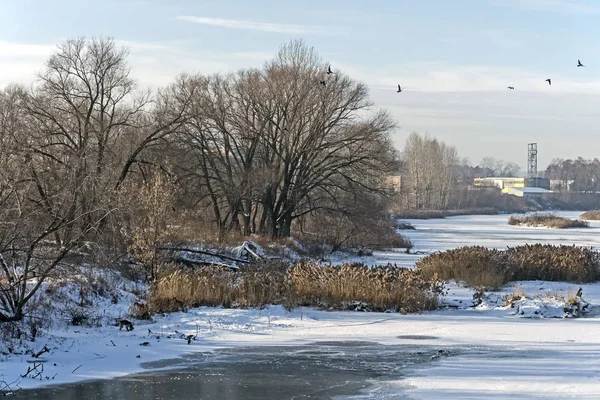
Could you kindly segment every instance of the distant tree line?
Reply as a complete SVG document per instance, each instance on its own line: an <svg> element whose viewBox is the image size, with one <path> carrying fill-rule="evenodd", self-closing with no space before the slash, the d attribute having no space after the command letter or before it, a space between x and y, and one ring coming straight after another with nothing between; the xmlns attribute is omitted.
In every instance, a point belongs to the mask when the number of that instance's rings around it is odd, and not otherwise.
<svg viewBox="0 0 600 400"><path fill-rule="evenodd" d="M596 159L586 160L580 157L574 160L569 159L565 160L561 159L556 159L552 160L545 172L546 177L556 182L553 189L560 192L584 192L593 193L600 192L600 160Z"/></svg>
<svg viewBox="0 0 600 400"><path fill-rule="evenodd" d="M473 188L474 178L496 176L513 177L519 175L520 169L515 163L495 159L491 157L484 158L479 165L475 166L470 165L469 160L459 158L456 148L434 138L413 133L408 138L401 156L401 162L398 169L403 179L401 192L398 196L398 207L404 209L427 210L439 210L487 208L495 208L499 210L520 210L524 208L523 201L501 195L500 188Z"/></svg>

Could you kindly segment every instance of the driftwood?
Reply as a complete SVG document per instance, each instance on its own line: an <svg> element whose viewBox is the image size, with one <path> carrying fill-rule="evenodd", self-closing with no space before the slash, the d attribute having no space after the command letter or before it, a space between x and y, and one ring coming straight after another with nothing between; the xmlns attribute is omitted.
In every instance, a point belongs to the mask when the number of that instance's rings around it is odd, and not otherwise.
<svg viewBox="0 0 600 400"><path fill-rule="evenodd" d="M183 252L187 252L195 254L200 254L220 258L231 261L248 264L250 261L225 255L203 250L191 249L192 248L180 247L168 246L166 247L158 247L157 250L160 251ZM186 261L195 262L195 260L190 260L186 259ZM198 260L198 263L202 263L203 261Z"/></svg>
<svg viewBox="0 0 600 400"><path fill-rule="evenodd" d="M189 267L204 266L218 266L225 267L233 269L237 269L240 268L235 265L228 264L219 262L213 262L201 260L196 260L183 257L173 257L172 260L183 264Z"/></svg>
<svg viewBox="0 0 600 400"><path fill-rule="evenodd" d="M240 257L243 253L243 251L246 251L248 255L250 255L257 259L261 259L264 257L262 257L256 253L254 249L252 248L254 245L252 242L244 241L241 247L241 249L239 253Z"/></svg>
<svg viewBox="0 0 600 400"><path fill-rule="evenodd" d="M35 362L34 361L33 366L29 366L27 372L23 375L21 375L21 378L24 378L29 377L33 379L40 378L41 381L42 377L42 376L44 369L43 363L39 362Z"/></svg>
<svg viewBox="0 0 600 400"><path fill-rule="evenodd" d="M50 351L46 345L40 351L32 355L33 358L37 358L41 355Z"/></svg>
<svg viewBox="0 0 600 400"><path fill-rule="evenodd" d="M14 395L20 391L21 390L23 390L18 385L19 381L18 379L12 382L7 382L3 380L2 381L3 376L0 376L0 396L6 397Z"/></svg>

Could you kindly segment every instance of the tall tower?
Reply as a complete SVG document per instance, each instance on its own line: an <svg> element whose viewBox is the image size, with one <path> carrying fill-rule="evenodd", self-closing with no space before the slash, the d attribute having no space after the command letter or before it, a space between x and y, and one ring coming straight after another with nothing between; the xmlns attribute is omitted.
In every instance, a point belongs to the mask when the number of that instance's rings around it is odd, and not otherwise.
<svg viewBox="0 0 600 400"><path fill-rule="evenodd" d="M537 177L538 173L537 158L537 143L529 143L528 146L527 172L527 178L533 178Z"/></svg>

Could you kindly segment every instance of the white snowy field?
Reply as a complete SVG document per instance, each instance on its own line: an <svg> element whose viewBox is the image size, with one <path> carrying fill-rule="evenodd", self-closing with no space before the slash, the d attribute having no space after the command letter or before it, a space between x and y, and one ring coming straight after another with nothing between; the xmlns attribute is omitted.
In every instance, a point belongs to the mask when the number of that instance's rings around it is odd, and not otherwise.
<svg viewBox="0 0 600 400"><path fill-rule="evenodd" d="M490 293L479 307L473 307L472 291L453 284L449 284L449 293L443 301L453 308L412 315L389 313L332 312L301 308L290 312L279 306L258 310L203 308L158 317L152 322L138 322L132 332L119 331L117 327L85 328L58 324L47 335L28 345L37 351L46 345L52 350L39 358L45 362L41 381L20 377L35 360L30 356L0 356L0 380L18 383L19 387L28 388L44 385L119 376L144 370L140 363L176 357L187 352L202 352L224 347L307 344L318 341L370 341L386 344L433 345L442 348L477 348L478 352L435 359L428 366L412 371L408 377L378 384L358 398L385 399L387 395L404 390L412 399L600 399L600 328L600 284L579 285L549 282L521 282L508 285L498 293ZM439 220L413 220L417 230L404 232L414 241L416 251L433 251L474 244L500 248L527 243L571 244L600 247L599 224L593 222L589 229L554 230L508 226L508 215L455 217ZM564 303L559 300L575 292L580 286L583 292L583 298L593 309L585 318L538 318L542 316L561 315ZM390 252L361 259L368 263L395 263L408 266L419 256ZM520 316L516 308L505 306L502 297L517 292L525 293L530 300L520 305L527 312ZM115 305L108 302L99 305L107 315L123 315L127 307L125 302ZM182 335L198 335L189 345ZM415 334L427 336L426 340L411 339ZM560 213L575 218L580 213Z"/></svg>

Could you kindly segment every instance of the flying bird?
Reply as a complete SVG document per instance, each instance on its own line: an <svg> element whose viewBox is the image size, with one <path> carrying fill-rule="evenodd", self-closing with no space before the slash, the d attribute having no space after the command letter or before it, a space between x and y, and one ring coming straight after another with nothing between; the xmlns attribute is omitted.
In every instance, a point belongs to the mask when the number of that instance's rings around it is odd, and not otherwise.
<svg viewBox="0 0 600 400"><path fill-rule="evenodd" d="M578 62L577 67L585 67L585 64L584 66L578 58Z"/></svg>
<svg viewBox="0 0 600 400"><path fill-rule="evenodd" d="M544 81L548 82L549 85L553 84L551 83L551 79L549 78Z"/></svg>
<svg viewBox="0 0 600 400"><path fill-rule="evenodd" d="M331 70L331 66L329 65L328 67L327 74L331 74L334 72Z"/></svg>
<svg viewBox="0 0 600 400"><path fill-rule="evenodd" d="M321 80L319 83L325 87L326 85L326 84L325 80Z"/></svg>
<svg viewBox="0 0 600 400"><path fill-rule="evenodd" d="M400 85L401 84L398 84L398 88L397 93L403 92L401 91L403 90Z"/></svg>
<svg viewBox="0 0 600 400"><path fill-rule="evenodd" d="M508 86L507 88L511 90L512 90L516 89L512 86Z"/></svg>

